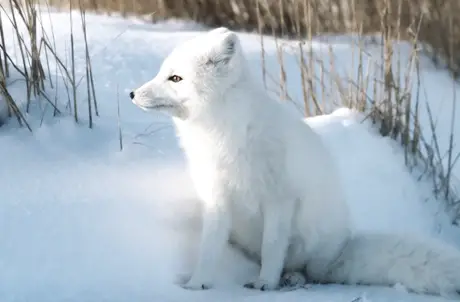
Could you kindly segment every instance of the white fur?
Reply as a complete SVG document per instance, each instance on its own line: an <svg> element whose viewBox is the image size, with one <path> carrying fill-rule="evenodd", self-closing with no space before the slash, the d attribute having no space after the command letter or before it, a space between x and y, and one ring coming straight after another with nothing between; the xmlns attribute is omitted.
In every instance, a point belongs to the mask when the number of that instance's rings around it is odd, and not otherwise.
<svg viewBox="0 0 460 302"><path fill-rule="evenodd" d="M192 290L212 287L216 267L222 250L229 240L261 262L260 276L246 286L265 290L278 288L282 272L304 272L310 281L388 285L401 284L414 292L438 294L449 296L460 290L460 252L439 242L402 236L373 234L352 236L347 205L334 162L321 139L304 121L290 114L283 104L273 99L253 80L237 37L234 33L222 27L197 37L177 47L166 59L156 77L136 90L133 102L141 108L165 110L173 117L181 144L188 159L190 172L197 192L204 205L204 222L200 255L190 280L183 286ZM176 74L183 79L176 83L167 78Z"/></svg>

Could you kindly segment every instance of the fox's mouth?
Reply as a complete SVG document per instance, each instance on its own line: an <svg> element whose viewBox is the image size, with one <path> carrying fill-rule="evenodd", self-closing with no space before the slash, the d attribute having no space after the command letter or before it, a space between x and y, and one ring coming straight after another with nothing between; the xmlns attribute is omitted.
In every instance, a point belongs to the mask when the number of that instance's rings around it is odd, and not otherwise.
<svg viewBox="0 0 460 302"><path fill-rule="evenodd" d="M148 111L152 110L156 110L160 111L165 110L175 109L176 107L172 105L151 105L147 106L141 105L136 105L139 107L144 110Z"/></svg>
<svg viewBox="0 0 460 302"><path fill-rule="evenodd" d="M187 112L185 108L179 103L174 102L164 98L153 98L155 99L147 98L134 98L132 101L135 105L146 112L150 112L155 111L164 113L168 115L185 118L187 116Z"/></svg>
<svg viewBox="0 0 460 302"><path fill-rule="evenodd" d="M154 106L149 106L142 108L143 107L140 107L146 111L154 111L165 112L170 113L176 109L178 107L171 105L152 105Z"/></svg>
<svg viewBox="0 0 460 302"><path fill-rule="evenodd" d="M152 109L172 109L176 107L177 106L172 105L168 105L160 104L158 105L154 105L147 108Z"/></svg>
<svg viewBox="0 0 460 302"><path fill-rule="evenodd" d="M176 106L171 104L147 104L135 102L135 100L133 100L133 103L137 106L144 110L163 110L172 109L176 108Z"/></svg>

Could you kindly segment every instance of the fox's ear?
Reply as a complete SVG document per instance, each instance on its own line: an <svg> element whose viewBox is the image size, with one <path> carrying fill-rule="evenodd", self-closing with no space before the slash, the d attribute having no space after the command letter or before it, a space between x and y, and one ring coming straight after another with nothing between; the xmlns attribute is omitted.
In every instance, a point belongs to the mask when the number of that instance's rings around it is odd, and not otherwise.
<svg viewBox="0 0 460 302"><path fill-rule="evenodd" d="M232 58L235 54L238 46L238 38L235 33L224 28L219 28L219 29L212 31L213 46L209 52L207 58L206 65L225 65L229 63Z"/></svg>

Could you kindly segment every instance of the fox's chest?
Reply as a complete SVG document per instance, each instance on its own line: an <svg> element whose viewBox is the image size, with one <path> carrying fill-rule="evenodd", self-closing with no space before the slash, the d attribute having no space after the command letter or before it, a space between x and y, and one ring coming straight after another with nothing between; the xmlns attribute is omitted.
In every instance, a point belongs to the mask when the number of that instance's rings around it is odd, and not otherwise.
<svg viewBox="0 0 460 302"><path fill-rule="evenodd" d="M211 190L223 190L227 192L231 191L231 195L236 199L242 199L247 192L249 191L255 180L252 176L254 171L251 166L251 160L243 151L239 152L234 146L231 147L233 150L225 146L220 142L221 145L207 146L202 145L196 147L192 150L186 150L186 154L188 162L188 168L195 186L199 192L207 192Z"/></svg>
<svg viewBox="0 0 460 302"><path fill-rule="evenodd" d="M189 128L181 131L180 140L181 145L186 155L189 167L194 178L207 178L207 182L219 178L232 183L248 174L249 169L244 169L251 161L251 144L248 143L245 133L235 133L235 131L222 131Z"/></svg>
<svg viewBox="0 0 460 302"><path fill-rule="evenodd" d="M189 172L194 183L195 188L201 199L205 201L215 202L213 194L217 191L225 192L231 201L233 209L238 212L253 212L258 210L260 199L260 193L267 191L262 189L265 171L261 171L261 158L257 159L251 144L240 138L225 138L217 139L210 137L203 136L200 140L192 141L183 140L182 143L187 159Z"/></svg>
<svg viewBox="0 0 460 302"><path fill-rule="evenodd" d="M271 135L256 132L257 126L241 126L242 124L231 127L225 127L225 131L217 127L209 128L199 127L182 127L179 137L188 162L188 167L196 190L200 198L206 202L218 202L214 195L216 191L225 191L237 212L246 212L254 214L259 211L260 205L276 195L280 182L280 178L283 174L283 161L282 144L277 140L273 140Z"/></svg>
<svg viewBox="0 0 460 302"><path fill-rule="evenodd" d="M189 170L197 193L202 201L212 203L221 201L213 200L215 191L225 190L230 198L226 201L231 215L232 224L231 229L231 241L250 254L260 255L260 250L263 232L263 210L264 204L277 195L277 186L282 184L275 178L282 173L280 165L279 156L274 156L280 144L271 144L259 138L250 140L241 136L214 137L207 132L198 139L182 136L181 143L187 157Z"/></svg>

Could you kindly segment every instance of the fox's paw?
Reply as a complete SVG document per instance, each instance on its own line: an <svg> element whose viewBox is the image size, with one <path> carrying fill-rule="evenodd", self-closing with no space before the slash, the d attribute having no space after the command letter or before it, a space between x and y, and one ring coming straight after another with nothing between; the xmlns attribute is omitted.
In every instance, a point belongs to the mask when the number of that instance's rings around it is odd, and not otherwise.
<svg viewBox="0 0 460 302"><path fill-rule="evenodd" d="M303 287L307 284L307 280L303 273L292 271L290 271L283 274L280 281L280 287Z"/></svg>
<svg viewBox="0 0 460 302"><path fill-rule="evenodd" d="M251 282L245 284L244 287L250 289L254 289L264 291L276 290L279 288L277 283L270 283L263 280L258 279L258 280Z"/></svg>
<svg viewBox="0 0 460 302"><path fill-rule="evenodd" d="M212 286L209 284L199 283L191 282L187 282L187 283L180 286L183 288L189 290L206 290L211 288Z"/></svg>
<svg viewBox="0 0 460 302"><path fill-rule="evenodd" d="M283 274L281 278L279 286L280 286L280 291L293 291L299 289L307 289L312 287L312 284L307 283L307 279L305 275L303 273L299 272L292 271L288 271Z"/></svg>
<svg viewBox="0 0 460 302"><path fill-rule="evenodd" d="M212 287L211 282L203 282L199 280L193 280L190 275L186 274L185 274L177 276L177 280L178 282L181 287L188 290L206 290L211 288Z"/></svg>

